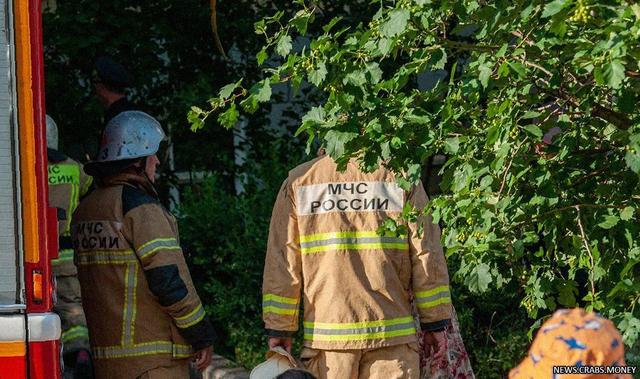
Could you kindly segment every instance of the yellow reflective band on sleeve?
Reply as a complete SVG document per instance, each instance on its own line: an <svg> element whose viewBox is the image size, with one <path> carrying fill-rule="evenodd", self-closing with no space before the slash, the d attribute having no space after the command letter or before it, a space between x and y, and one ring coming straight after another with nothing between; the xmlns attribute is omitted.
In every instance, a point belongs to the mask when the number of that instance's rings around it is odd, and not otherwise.
<svg viewBox="0 0 640 379"><path fill-rule="evenodd" d="M263 295L263 301L273 301L281 303L290 304L294 304L294 305L298 303L299 299L280 296L273 294L267 294Z"/></svg>
<svg viewBox="0 0 640 379"><path fill-rule="evenodd" d="M142 259L149 257L156 252L160 250L179 250L181 249L177 242L177 239L173 237L169 237L167 238L158 238L147 242L136 249L136 250L141 260Z"/></svg>
<svg viewBox="0 0 640 379"><path fill-rule="evenodd" d="M442 304L446 304L451 303L451 298L450 289L448 285L443 285L432 289L424 291L415 292L417 307L423 309L427 308L431 308Z"/></svg>
<svg viewBox="0 0 640 379"><path fill-rule="evenodd" d="M281 296L273 294L263 294L263 314L272 313L282 315L295 315L298 311L298 307L299 299L286 297Z"/></svg>
<svg viewBox="0 0 640 379"><path fill-rule="evenodd" d="M198 323L203 320L206 314L204 308L200 302L196 308L185 316L177 317L175 318L176 326L182 329L188 328Z"/></svg>
<svg viewBox="0 0 640 379"><path fill-rule="evenodd" d="M328 251L343 250L372 250L387 249L408 250L409 247L407 238L390 236L379 235L376 231L352 231L346 232L321 233L300 236L300 246L302 254L309 254Z"/></svg>
<svg viewBox="0 0 640 379"><path fill-rule="evenodd" d="M304 337L306 340L327 341L355 341L377 339L385 339L412 335L416 333L416 329L414 319L410 316L387 320L379 320L366 322L338 323L304 322Z"/></svg>
<svg viewBox="0 0 640 379"><path fill-rule="evenodd" d="M66 262L73 261L74 255L74 251L71 249L63 249L65 250L60 250L58 254L58 258L54 259L51 261L53 265L58 265Z"/></svg>
<svg viewBox="0 0 640 379"><path fill-rule="evenodd" d="M72 327L62 333L61 339L63 343L68 343L71 341L78 339L88 339L88 329L84 326L78 325L73 327Z"/></svg>
<svg viewBox="0 0 640 379"><path fill-rule="evenodd" d="M263 314L272 313L282 315L294 315L296 314L298 310L296 309L283 309L273 306L268 306L264 307L263 305Z"/></svg>

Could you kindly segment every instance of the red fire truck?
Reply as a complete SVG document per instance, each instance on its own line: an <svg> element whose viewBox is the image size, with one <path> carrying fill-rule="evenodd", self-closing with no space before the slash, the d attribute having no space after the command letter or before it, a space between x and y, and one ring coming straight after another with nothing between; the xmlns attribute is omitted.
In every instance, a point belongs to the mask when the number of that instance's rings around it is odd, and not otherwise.
<svg viewBox="0 0 640 379"><path fill-rule="evenodd" d="M57 256L57 237L56 210L48 207L47 190L47 176L41 14L41 0L0 0L0 90L0 379L28 378L35 379L60 379L60 318L52 312L55 293L50 261Z"/></svg>

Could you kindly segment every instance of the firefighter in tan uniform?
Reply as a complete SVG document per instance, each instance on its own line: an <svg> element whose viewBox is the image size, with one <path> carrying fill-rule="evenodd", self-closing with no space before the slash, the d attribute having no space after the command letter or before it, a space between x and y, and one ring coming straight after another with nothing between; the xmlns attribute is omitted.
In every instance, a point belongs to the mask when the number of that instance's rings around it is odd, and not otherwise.
<svg viewBox="0 0 640 379"><path fill-rule="evenodd" d="M87 193L92 183L92 178L85 174L82 165L58 151L58 132L56 123L48 114L46 118L47 134L47 142L49 201L50 206L57 208L58 214L58 225L59 245L58 258L51 261L56 280L56 288L57 300L54 310L60 315L63 332L61 338L63 346L63 355L67 364L76 368L75 377L88 377L80 372L91 372L88 351L89 347L88 332L84 313L82 308L80 288L77 276L77 270L73 262L73 250L70 233L71 216L78 205L79 199Z"/></svg>
<svg viewBox="0 0 640 379"><path fill-rule="evenodd" d="M189 361L195 359L197 367L202 370L211 363L214 333L191 279L179 242L178 231L175 219L159 202L153 185L158 159L155 155L164 136L159 123L149 115L136 111L126 111L113 118L106 126L100 151L95 161L86 165L87 172L95 178L97 188L82 201L73 217L72 234L85 311L90 333L91 348L97 377L106 379L161 378L188 378Z"/></svg>
<svg viewBox="0 0 640 379"><path fill-rule="evenodd" d="M449 323L452 310L447 269L441 245L439 228L428 216L408 225L408 235L380 235L378 231L388 217L399 218L406 203L421 209L426 206L428 199L421 184L406 193L397 185L393 173L382 168L372 173L362 173L354 160L349 162L344 172L340 172L330 156L322 156L292 170L280 189L273 211L264 272L263 291L263 316L269 339L269 347L282 346L291 350L291 339L298 329L299 309L303 306L304 348L301 357L311 372L319 378L351 379L380 378L419 378L419 360L416 325L412 316L411 295L415 298L428 354L433 354L436 359L442 359L446 352L444 329Z"/></svg>

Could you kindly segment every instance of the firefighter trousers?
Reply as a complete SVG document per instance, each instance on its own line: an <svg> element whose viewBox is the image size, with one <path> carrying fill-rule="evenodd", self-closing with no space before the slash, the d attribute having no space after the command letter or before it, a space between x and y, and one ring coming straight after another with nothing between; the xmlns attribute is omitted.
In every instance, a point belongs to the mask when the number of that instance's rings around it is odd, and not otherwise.
<svg viewBox="0 0 640 379"><path fill-rule="evenodd" d="M420 379L420 368L418 348L417 343L412 343L379 348L359 350L324 350L304 348L301 357L307 369L319 379Z"/></svg>
<svg viewBox="0 0 640 379"><path fill-rule="evenodd" d="M56 275L57 295L57 303L53 310L60 315L63 333L61 338L64 349L64 353L76 352L80 349L89 349L88 331L86 325L86 321L81 301L81 296L80 287L77 276L69 275Z"/></svg>

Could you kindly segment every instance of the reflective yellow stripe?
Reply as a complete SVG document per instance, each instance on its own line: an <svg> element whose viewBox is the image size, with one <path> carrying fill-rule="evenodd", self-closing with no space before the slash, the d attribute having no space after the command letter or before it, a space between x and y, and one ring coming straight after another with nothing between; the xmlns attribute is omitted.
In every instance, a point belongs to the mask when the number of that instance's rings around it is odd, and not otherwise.
<svg viewBox="0 0 640 379"><path fill-rule="evenodd" d="M173 242L177 243L177 241L175 237L168 237L166 238L159 238L151 240L145 243L137 248L136 251L139 251L144 249L153 244L155 244L161 242Z"/></svg>
<svg viewBox="0 0 640 379"><path fill-rule="evenodd" d="M264 294L263 297L263 301L274 301L282 303L291 304L298 304L299 299L295 298L291 298L280 296L273 294Z"/></svg>
<svg viewBox="0 0 640 379"><path fill-rule="evenodd" d="M448 304L452 303L450 297L446 297L442 298L439 298L439 299L428 302L423 303L419 303L417 304L418 308L424 309L425 308L429 308L444 304Z"/></svg>
<svg viewBox="0 0 640 379"><path fill-rule="evenodd" d="M177 242L177 239L173 237L169 237L167 238L158 238L147 242L136 249L136 253L137 252L141 259L143 259L150 256L154 253L160 250L179 250L181 249Z"/></svg>
<svg viewBox="0 0 640 379"><path fill-rule="evenodd" d="M191 346L175 344L169 341L156 341L144 343L136 344L126 346L120 346L92 347L92 352L95 359L107 359L124 358L140 356L164 354L170 354L174 357L179 358L183 358L192 355L192 350Z"/></svg>
<svg viewBox="0 0 640 379"><path fill-rule="evenodd" d="M416 334L416 329L406 328L408 329L404 329L390 332L381 332L365 334L337 335L328 335L308 334L304 333L304 339L308 340L325 341L354 341L361 340L380 339L384 339L396 337L408 336Z"/></svg>
<svg viewBox="0 0 640 379"><path fill-rule="evenodd" d="M174 344L173 347L173 357L178 358L184 358L189 357L193 354L193 350L191 346L187 345Z"/></svg>
<svg viewBox="0 0 640 379"><path fill-rule="evenodd" d="M303 322L304 327L307 328L336 329L334 330L346 329L359 328L381 326L390 326L395 325L402 324L414 321L413 317L409 316L404 317L386 320L379 320L362 322L346 323L333 323L311 322Z"/></svg>
<svg viewBox="0 0 640 379"><path fill-rule="evenodd" d="M263 314L271 313L283 315L294 315L298 313L298 308L299 299L286 297L268 293L263 295Z"/></svg>
<svg viewBox="0 0 640 379"><path fill-rule="evenodd" d="M304 337L306 340L327 341L355 341L375 339L381 339L404 336L408 336L416 333L416 329L414 319L410 316L387 320L380 320L364 322L340 323L304 322Z"/></svg>
<svg viewBox="0 0 640 379"><path fill-rule="evenodd" d="M203 304L199 304L196 308L188 314L184 316L178 317L175 318L176 324L179 328L184 329L192 326L198 323L203 320L206 314L202 305Z"/></svg>
<svg viewBox="0 0 640 379"><path fill-rule="evenodd" d="M77 339L88 339L88 329L84 326L79 325L73 327L62 333L61 340L65 343Z"/></svg>
<svg viewBox="0 0 640 379"><path fill-rule="evenodd" d="M135 325L136 303L136 295L138 264L129 264L126 269L125 274L125 288L122 327L121 344L124 345L128 345L133 344L134 329Z"/></svg>
<svg viewBox="0 0 640 379"><path fill-rule="evenodd" d="M283 315L294 315L297 313L298 309L284 309L278 308L274 306L265 306L267 307L263 307L263 314L269 313L273 313Z"/></svg>
<svg viewBox="0 0 640 379"><path fill-rule="evenodd" d="M376 250L385 249L391 249L408 250L409 247L407 238L403 237L381 235L374 231L345 231L341 232L320 233L300 236L300 248L302 254L307 254L338 250L363 250L372 249Z"/></svg>
<svg viewBox="0 0 640 379"><path fill-rule="evenodd" d="M300 242L309 242L329 239L340 238L346 238L369 237L378 237L382 236L375 231L349 231L345 232L338 232L320 233L305 235L300 236Z"/></svg>
<svg viewBox="0 0 640 379"><path fill-rule="evenodd" d="M432 289L424 291L417 292L414 294L418 297L426 297L434 295L438 293L445 292L449 292L450 289L448 285L441 285L443 286L436 287Z"/></svg>
<svg viewBox="0 0 640 379"><path fill-rule="evenodd" d="M446 304L451 303L450 289L448 285L443 285L432 289L424 291L416 292L416 301L418 308L422 308L421 309L434 307L442 304Z"/></svg>

